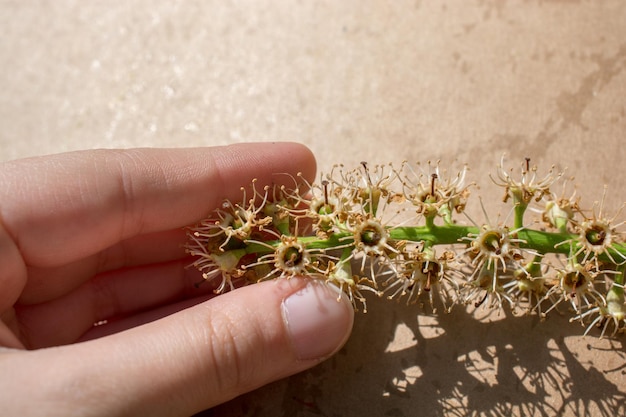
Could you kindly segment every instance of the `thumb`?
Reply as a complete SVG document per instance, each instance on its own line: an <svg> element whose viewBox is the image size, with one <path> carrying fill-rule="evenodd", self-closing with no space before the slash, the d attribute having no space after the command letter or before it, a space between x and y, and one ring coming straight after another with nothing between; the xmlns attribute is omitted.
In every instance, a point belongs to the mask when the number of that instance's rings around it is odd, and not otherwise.
<svg viewBox="0 0 626 417"><path fill-rule="evenodd" d="M106 415L189 415L223 402L275 380L288 376L311 367L333 354L346 342L353 324L353 309L344 294L338 299L338 290L316 281L295 278L257 284L239 289L146 325L107 337L58 349L67 349L66 360L51 362L59 365L73 387L77 388L76 398L69 399L71 406L87 401L90 412L94 413L94 404ZM68 388L59 387L67 396Z"/></svg>

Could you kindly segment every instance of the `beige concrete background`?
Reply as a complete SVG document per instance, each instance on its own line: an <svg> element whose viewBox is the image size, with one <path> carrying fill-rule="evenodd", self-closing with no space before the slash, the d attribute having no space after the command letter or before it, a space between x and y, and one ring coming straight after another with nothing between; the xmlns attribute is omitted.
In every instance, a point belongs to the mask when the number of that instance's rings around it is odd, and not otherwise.
<svg viewBox="0 0 626 417"><path fill-rule="evenodd" d="M615 211L626 198L621 167L626 154L622 139L626 130L626 2L619 0L594 1L558 0L357 1L154 1L2 0L0 4L0 66L0 160L85 148L109 147L214 145L250 141L299 140L314 149L322 172L339 162L352 165L364 160L376 163L436 160L468 162L489 212L497 215L502 192L488 180L504 151L512 162L527 157L546 170L552 164L576 176L580 194L588 205L602 196L602 184L609 184L606 208ZM460 308L440 317L421 316L418 308L371 300L368 314L357 316L353 337L338 355L311 371L278 382L209 411L203 415L295 416L580 415L625 415L626 383L625 335L611 341L580 337L583 329L556 315L541 324L536 316L475 320Z"/></svg>

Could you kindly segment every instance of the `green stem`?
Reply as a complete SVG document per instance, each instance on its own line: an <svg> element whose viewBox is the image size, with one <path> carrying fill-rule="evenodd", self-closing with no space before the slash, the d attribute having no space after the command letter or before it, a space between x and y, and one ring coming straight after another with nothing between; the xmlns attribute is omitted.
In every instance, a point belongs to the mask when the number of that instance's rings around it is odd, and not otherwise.
<svg viewBox="0 0 626 417"><path fill-rule="evenodd" d="M619 274L617 274L614 280L614 283L618 285L612 285L611 291L615 291L614 292L619 295L622 295L624 291L624 275L626 271L626 266L622 265L619 269Z"/></svg>
<svg viewBox="0 0 626 417"><path fill-rule="evenodd" d="M481 232L478 227L452 224L448 225L438 226L431 222L425 226L409 227L397 227L389 229L389 238L394 241L427 242L431 245L448 245L464 243L464 238L477 235ZM538 253L545 254L549 253L571 255L572 247L575 252L578 245L576 241L577 235L569 233L555 232L549 232L523 228L516 233L520 248L532 249ZM334 233L324 240L316 236L305 236L297 239L309 249L331 249L353 244L353 235L349 232ZM254 253L261 254L271 252L281 241L269 241L264 244L249 242L245 249L247 253ZM626 244L614 243L608 253L616 260L626 256ZM600 260L608 260L608 256L602 255ZM573 244L563 243L569 241Z"/></svg>
<svg viewBox="0 0 626 417"><path fill-rule="evenodd" d="M525 268L528 274L533 277L537 277L541 276L541 256L537 255L535 255L532 260L527 264Z"/></svg>
<svg viewBox="0 0 626 417"><path fill-rule="evenodd" d="M439 213L443 220L445 225L450 225L454 224L454 222L452 216L452 211L449 206L449 205L446 204L439 209Z"/></svg>
<svg viewBox="0 0 626 417"><path fill-rule="evenodd" d="M436 213L432 215L427 215L425 218L425 225L426 229L431 230L436 229L437 227L435 224Z"/></svg>
<svg viewBox="0 0 626 417"><path fill-rule="evenodd" d="M521 201L516 201L514 207L514 227L515 229L519 229L524 227L524 221L523 223L524 214L527 208L527 204L525 202Z"/></svg>

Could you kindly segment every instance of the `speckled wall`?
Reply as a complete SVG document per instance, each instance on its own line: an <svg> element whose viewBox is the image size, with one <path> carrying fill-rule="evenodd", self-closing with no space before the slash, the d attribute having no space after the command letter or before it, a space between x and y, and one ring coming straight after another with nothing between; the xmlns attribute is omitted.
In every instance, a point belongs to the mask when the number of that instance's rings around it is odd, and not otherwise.
<svg viewBox="0 0 626 417"><path fill-rule="evenodd" d="M615 212L626 198L620 167L626 156L622 140L626 129L626 3L620 0L590 1L565 0L381 1L107 1L0 1L0 64L0 160L87 148L208 146L250 141L301 141L316 153L320 171L328 171L333 165L437 160L468 164L489 212L498 217L502 193L489 179L504 152L513 167L526 156L545 171L552 165L575 177L579 193L588 206L602 197L602 184L609 184L605 208ZM581 338L582 329L557 316L541 323L537 316L473 318L460 308L436 318L421 314L419 307L372 300L368 314L358 316L350 342L338 355L310 371L273 384L205 413L209 415L289 416L578 415L618 415L625 412L626 389L624 339ZM469 210L481 214L477 201Z"/></svg>

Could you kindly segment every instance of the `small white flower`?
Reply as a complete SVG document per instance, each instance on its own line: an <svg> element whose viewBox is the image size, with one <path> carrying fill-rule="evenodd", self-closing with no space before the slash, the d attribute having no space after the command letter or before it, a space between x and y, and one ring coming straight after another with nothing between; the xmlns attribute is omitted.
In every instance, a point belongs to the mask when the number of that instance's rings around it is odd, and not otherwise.
<svg viewBox="0 0 626 417"><path fill-rule="evenodd" d="M608 293L605 299L600 301L596 306L591 306L585 313L581 312L569 321L576 321L580 320L582 323L585 318L597 315L597 317L590 322L583 335L587 335L593 327L601 327L601 331L600 338L603 338L609 326L613 325L612 337L618 332L623 332L626 328L623 324L626 324L626 307L624 295L624 290L623 286L615 284Z"/></svg>
<svg viewBox="0 0 626 417"><path fill-rule="evenodd" d="M387 274L391 276L382 283L388 299L407 297L407 305L416 303L423 294L428 294L428 300L431 308L435 313L434 300L435 293L444 307L444 311L449 312L456 298L459 288L457 283L453 276L457 277L461 274L451 266L455 258L454 253L446 250L441 257L437 258L433 249L424 249L417 248L409 253L403 252L403 258L396 262L397 270L389 269Z"/></svg>
<svg viewBox="0 0 626 417"><path fill-rule="evenodd" d="M378 291L373 288L372 281L362 277L353 274L350 261L342 260L337 262L329 261L326 271L319 275L317 273L314 277L325 277L326 282L340 289L341 292L345 293L352 304L355 311L359 311L359 303L363 308L363 313L367 312L367 307L366 298L363 296L362 291L368 291L380 295ZM342 295L339 294L338 301Z"/></svg>
<svg viewBox="0 0 626 417"><path fill-rule="evenodd" d="M540 201L543 196L550 193L550 188L554 182L562 176L562 173L554 174L554 168L553 166L543 178L537 178L537 167L530 167L530 159L526 157L519 179L514 179L511 174L512 170L508 171L504 170L504 156L503 154L497 175L497 179L491 178L494 183L505 188L505 193L504 201L506 202L511 196L516 203L527 204L533 200Z"/></svg>
<svg viewBox="0 0 626 417"><path fill-rule="evenodd" d="M594 270L591 264L582 265L576 262L569 262L565 268L557 270L557 277L555 282L538 304L548 301L552 305L543 313L543 317L562 303L569 303L575 312L580 314L584 308L588 308L593 305L606 303L604 297L599 291L595 289L594 282L600 271Z"/></svg>
<svg viewBox="0 0 626 417"><path fill-rule="evenodd" d="M438 161L434 167L429 161L427 173L419 173L408 164L403 164L403 172L406 172L402 181L403 193L408 201L414 206L417 214L427 216L443 216L446 222L451 222L451 214L455 212L460 213L464 211L469 194L469 185L465 185L467 166L463 167L456 175L448 177L445 172L441 172Z"/></svg>

